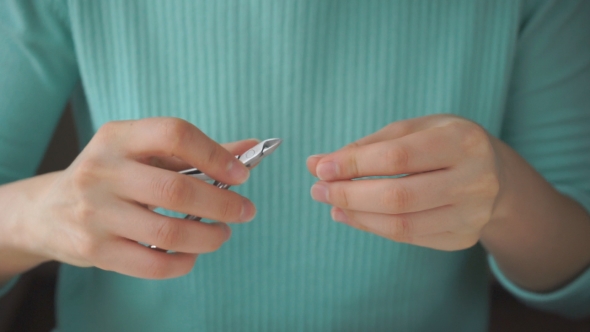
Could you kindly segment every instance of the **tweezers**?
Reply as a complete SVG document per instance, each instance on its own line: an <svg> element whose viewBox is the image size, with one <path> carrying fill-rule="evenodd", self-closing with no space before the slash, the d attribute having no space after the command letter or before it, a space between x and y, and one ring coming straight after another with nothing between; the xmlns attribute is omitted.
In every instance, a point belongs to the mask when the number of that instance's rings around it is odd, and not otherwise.
<svg viewBox="0 0 590 332"><path fill-rule="evenodd" d="M278 146L282 143L282 140L278 138L273 138L262 141L252 148L240 155L235 157L239 160L248 168L252 168L259 164L261 160L275 151ZM179 172L180 174L184 174L204 181L215 181L211 183L221 189L228 189L232 186L215 180L206 174L196 168L190 168ZM189 214L184 217L184 219L199 221L203 218ZM149 245L149 248L164 251L166 250L158 248L154 245Z"/></svg>

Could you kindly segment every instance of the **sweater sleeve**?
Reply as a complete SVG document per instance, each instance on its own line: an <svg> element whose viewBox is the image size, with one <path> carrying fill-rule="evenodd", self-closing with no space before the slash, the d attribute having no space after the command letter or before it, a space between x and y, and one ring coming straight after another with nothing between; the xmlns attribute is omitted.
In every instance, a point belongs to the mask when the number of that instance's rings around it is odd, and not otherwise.
<svg viewBox="0 0 590 332"><path fill-rule="evenodd" d="M0 284L0 297L1 297L8 293L14 286L17 282L20 276L16 276L12 278L9 281L4 284Z"/></svg>
<svg viewBox="0 0 590 332"><path fill-rule="evenodd" d="M581 204L586 210L590 212L590 0L555 0L528 2L532 9L527 13L526 9L517 45L512 80L508 94L502 138L522 156L558 190ZM581 317L590 314L590 270L586 271L567 285L551 293L537 294L520 288L505 277L494 261L493 257L489 257L491 268L501 284L528 305L572 317Z"/></svg>
<svg viewBox="0 0 590 332"><path fill-rule="evenodd" d="M67 21L67 8L55 0L0 0L0 185L33 176L39 164L71 91L78 80L78 74L73 46ZM0 293L7 292L7 286L0 288Z"/></svg>

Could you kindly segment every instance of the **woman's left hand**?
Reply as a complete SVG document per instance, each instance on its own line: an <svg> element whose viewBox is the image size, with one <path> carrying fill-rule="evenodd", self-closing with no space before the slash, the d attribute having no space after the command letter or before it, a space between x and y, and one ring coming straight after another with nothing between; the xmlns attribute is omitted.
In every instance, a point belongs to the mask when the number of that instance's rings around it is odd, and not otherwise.
<svg viewBox="0 0 590 332"><path fill-rule="evenodd" d="M503 191L502 164L498 152L502 145L484 129L472 121L452 115L434 115L392 123L380 130L330 154L312 156L308 158L307 167L312 174L320 179L311 189L311 195L316 200L333 206L331 213L333 219L362 230L374 233L392 240L442 250L461 250L475 245L494 214L495 205ZM373 176L390 176L408 174L400 178L354 179Z"/></svg>

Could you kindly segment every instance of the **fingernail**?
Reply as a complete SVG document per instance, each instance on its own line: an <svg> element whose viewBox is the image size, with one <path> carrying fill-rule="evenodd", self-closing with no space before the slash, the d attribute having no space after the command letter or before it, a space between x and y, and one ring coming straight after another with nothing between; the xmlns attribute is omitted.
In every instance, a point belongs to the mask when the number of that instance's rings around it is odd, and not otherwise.
<svg viewBox="0 0 590 332"><path fill-rule="evenodd" d="M332 208L332 217L334 221L341 222L347 222L348 220L348 216L344 213L342 209L338 208L334 208L333 210Z"/></svg>
<svg viewBox="0 0 590 332"><path fill-rule="evenodd" d="M251 221L254 217L256 213L256 210L254 206L251 202L246 199L243 199L241 215L240 216L240 221L246 222Z"/></svg>
<svg viewBox="0 0 590 332"><path fill-rule="evenodd" d="M312 155L307 158L308 161L312 159L320 159L326 155L327 154L314 154L316 155Z"/></svg>
<svg viewBox="0 0 590 332"><path fill-rule="evenodd" d="M236 160L231 162L228 166L228 171L231 177L237 181L241 183L247 180L249 176L249 171L240 161Z"/></svg>
<svg viewBox="0 0 590 332"><path fill-rule="evenodd" d="M327 162L319 165L317 167L316 171L319 179L324 180L328 180L336 178L338 174L339 170L339 166L334 162Z"/></svg>
<svg viewBox="0 0 590 332"><path fill-rule="evenodd" d="M317 183L312 186L311 191L311 195L314 200L325 203L328 203L328 189L326 185L319 183Z"/></svg>

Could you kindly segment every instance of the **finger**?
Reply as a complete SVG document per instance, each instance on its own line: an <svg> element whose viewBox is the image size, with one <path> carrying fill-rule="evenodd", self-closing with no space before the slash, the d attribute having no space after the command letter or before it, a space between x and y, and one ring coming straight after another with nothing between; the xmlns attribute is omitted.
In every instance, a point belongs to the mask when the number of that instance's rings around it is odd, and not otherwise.
<svg viewBox="0 0 590 332"><path fill-rule="evenodd" d="M318 155L313 155L308 157L306 161L306 165L308 169L308 170L314 177L318 177L317 174L316 170L318 162L324 157L328 155L329 154L316 154Z"/></svg>
<svg viewBox="0 0 590 332"><path fill-rule="evenodd" d="M458 234L450 232L444 232L422 236L408 236L404 237L399 234L394 235L386 228L378 228L370 229L354 220L344 223L347 225L365 232L369 232L396 242L409 244L438 250L451 251L461 250L469 248L475 245L479 240L479 235L476 233L462 234Z"/></svg>
<svg viewBox="0 0 590 332"><path fill-rule="evenodd" d="M462 234L458 234L450 232L445 232L443 233L435 234L422 237L417 237L411 240L413 242L406 242L415 245L445 251L454 251L467 249L472 247L478 243L479 239L479 233Z"/></svg>
<svg viewBox="0 0 590 332"><path fill-rule="evenodd" d="M394 122L389 124L376 132L351 143L336 151L336 152L360 147L366 145L388 140L397 139L415 132L426 126L424 118L418 118ZM331 154L318 154L308 157L306 164L309 171L314 177L318 177L317 170L318 163L326 156Z"/></svg>
<svg viewBox="0 0 590 332"><path fill-rule="evenodd" d="M256 211L254 205L246 198L232 191L220 189L205 182L179 173L160 169L139 163L128 162L120 165L120 173L116 175L116 179L113 183L115 192L123 199L130 200L150 206L156 206L179 212L198 216L209 219L226 222L250 221L254 216Z"/></svg>
<svg viewBox="0 0 590 332"><path fill-rule="evenodd" d="M231 233L229 226L223 223L206 223L170 217L162 215L130 202L116 202L102 217L104 227L112 234L138 242L150 244L164 249L187 253L205 253L215 251L230 237Z"/></svg>
<svg viewBox="0 0 590 332"><path fill-rule="evenodd" d="M427 129L435 125L439 124L441 118L442 118L448 115L434 114L436 115L431 115L399 121L391 123L374 133L364 137L344 147L345 148L361 146L383 141L397 139L411 134L420 131Z"/></svg>
<svg viewBox="0 0 590 332"><path fill-rule="evenodd" d="M234 142L226 143L221 144L222 147L228 151L233 155L240 155L256 145L256 144L260 143L260 140L251 138L251 139L242 140Z"/></svg>
<svg viewBox="0 0 590 332"><path fill-rule="evenodd" d="M398 139L382 141L364 145L342 149L323 157L317 162L316 173L321 180L329 181L370 176L382 176L426 172L446 168L454 165L461 156L460 143L455 133L444 128L436 127L407 135Z"/></svg>
<svg viewBox="0 0 590 332"><path fill-rule="evenodd" d="M331 214L333 220L347 224L354 224L355 227L373 233L384 234L391 239L399 239L403 240L455 230L460 222L454 213L455 206L444 206L437 208L421 212L398 214L394 215L356 211L352 210L343 210L337 207L332 207Z"/></svg>
<svg viewBox="0 0 590 332"><path fill-rule="evenodd" d="M194 266L197 256L193 254L178 253L170 254L150 249L133 241L119 238L108 245L101 246L102 250L96 259L95 266L104 270L115 271L119 273L135 277L149 279L164 279L178 277L189 273Z"/></svg>
<svg viewBox="0 0 590 332"><path fill-rule="evenodd" d="M179 158L175 156L170 157L162 156L156 157L158 156L151 156L153 157L148 157L144 159L137 159L142 163L159 168L164 169L175 171L180 171L186 169L191 168L191 165Z"/></svg>
<svg viewBox="0 0 590 332"><path fill-rule="evenodd" d="M423 211L455 203L460 193L454 193L449 185L459 180L452 178L450 171L441 170L433 172L423 173L396 179L384 179L328 182L320 181L314 184L311 189L311 195L315 200L348 210L379 213L396 214Z"/></svg>
<svg viewBox="0 0 590 332"><path fill-rule="evenodd" d="M138 158L139 161L146 164L160 168L165 169L176 171L181 171L187 169L192 168L192 166L183 160L178 157L174 156L151 156L144 159ZM256 139L248 139L235 142L222 144L220 145L234 155L239 155L243 153L254 146L260 142Z"/></svg>
<svg viewBox="0 0 590 332"><path fill-rule="evenodd" d="M189 122L175 118L149 118L135 121L112 122L102 127L97 134L98 139L106 140L106 145L110 146L115 145L124 153L134 158L143 158L151 156L174 156L183 160L192 166L197 168L214 178L225 183L235 185L243 182L249 177L249 171L235 156L210 138Z"/></svg>

